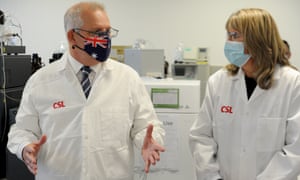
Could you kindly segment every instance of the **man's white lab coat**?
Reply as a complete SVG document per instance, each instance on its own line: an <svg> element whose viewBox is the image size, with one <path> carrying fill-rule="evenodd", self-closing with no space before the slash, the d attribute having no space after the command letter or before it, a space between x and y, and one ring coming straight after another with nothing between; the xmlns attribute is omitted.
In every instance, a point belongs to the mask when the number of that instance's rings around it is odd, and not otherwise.
<svg viewBox="0 0 300 180"><path fill-rule="evenodd" d="M240 70L236 76L230 76L225 69L220 70L209 78L207 85L206 96L202 105L200 114L198 119L191 128L190 137L190 147L195 160L198 180L214 180L221 177L226 180L295 180L300 171L300 76L299 72L288 67L281 67L277 66L274 78L274 83L271 89L267 90L263 90L257 86L248 100L243 70Z"/></svg>
<svg viewBox="0 0 300 180"><path fill-rule="evenodd" d="M137 73L128 66L109 59L104 63L100 74L96 76L88 99L86 99L81 86L67 59L69 55L64 55L61 59L40 69L30 78L25 87L22 99L16 118L16 124L12 126L9 135L8 147L11 152L16 154L21 158L22 150L24 146L39 139L43 133L47 136L47 142L43 145L38 158L38 171L36 179L43 180L133 180L133 142L141 149L146 129L148 122L154 125L153 137L161 144L164 130L160 128L161 123L158 120L149 97L145 88Z"/></svg>

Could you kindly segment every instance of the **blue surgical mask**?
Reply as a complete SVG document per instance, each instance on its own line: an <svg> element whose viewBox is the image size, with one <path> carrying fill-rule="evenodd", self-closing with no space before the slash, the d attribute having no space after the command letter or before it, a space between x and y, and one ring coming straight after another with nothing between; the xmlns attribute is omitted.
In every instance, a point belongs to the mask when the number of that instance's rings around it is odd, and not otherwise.
<svg viewBox="0 0 300 180"><path fill-rule="evenodd" d="M230 41L226 41L224 49L224 52L226 57L229 61L230 63L235 65L239 67L241 67L249 60L251 56L248 54L244 54L244 45L242 42Z"/></svg>

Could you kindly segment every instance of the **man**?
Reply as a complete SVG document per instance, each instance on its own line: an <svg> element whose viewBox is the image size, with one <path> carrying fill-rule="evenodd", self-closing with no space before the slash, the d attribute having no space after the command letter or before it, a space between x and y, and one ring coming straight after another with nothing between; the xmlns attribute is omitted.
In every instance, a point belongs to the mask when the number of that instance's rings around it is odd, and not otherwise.
<svg viewBox="0 0 300 180"><path fill-rule="evenodd" d="M133 143L140 149L145 163L145 172L149 171L150 164L154 165L160 158L160 152L165 151L162 146L164 133L158 120L149 97L144 86L137 73L128 66L109 59L111 38L117 36L117 31L111 27L108 17L102 5L95 2L82 2L72 6L66 13L64 19L69 46L69 52L65 53L61 60L55 62L37 71L28 81L24 90L21 103L16 118L16 124L11 127L8 145L9 150L23 160L31 172L36 175L36 179L47 180L64 180L68 179L97 180L113 180L133 180Z"/></svg>

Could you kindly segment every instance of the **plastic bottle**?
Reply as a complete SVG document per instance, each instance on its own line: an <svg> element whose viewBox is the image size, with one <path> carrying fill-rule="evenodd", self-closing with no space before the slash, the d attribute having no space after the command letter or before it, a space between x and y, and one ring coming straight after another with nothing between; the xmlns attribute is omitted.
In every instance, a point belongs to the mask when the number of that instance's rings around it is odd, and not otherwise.
<svg viewBox="0 0 300 180"><path fill-rule="evenodd" d="M179 42L177 45L176 49L175 50L174 63L178 63L183 62L183 55L184 51L183 47L183 43Z"/></svg>

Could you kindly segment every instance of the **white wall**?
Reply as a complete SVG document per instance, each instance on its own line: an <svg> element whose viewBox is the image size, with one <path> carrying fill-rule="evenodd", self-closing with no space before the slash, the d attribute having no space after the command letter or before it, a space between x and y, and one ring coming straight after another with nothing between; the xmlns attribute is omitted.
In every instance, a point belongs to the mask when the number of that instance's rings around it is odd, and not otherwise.
<svg viewBox="0 0 300 180"><path fill-rule="evenodd" d="M185 46L192 47L197 46L209 48L210 64L219 65L224 65L228 63L223 54L223 47L226 36L225 23L229 15L233 12L241 8L248 7L257 7L267 9L273 16L279 28L282 38L287 40L290 44L292 53L292 63L300 69L300 13L299 9L300 5L300 1L296 0L229 0L225 1L213 0L102 0L109 14L112 26L120 30L118 38L113 39L113 45L132 45L137 38L142 38L147 40L152 48L161 48L165 50L165 54L168 61L172 62L174 50L178 42L183 42ZM22 30L23 43L26 47L27 53L31 54L35 52L42 56L43 61L47 63L53 52L58 48L61 41L66 41L63 26L63 16L66 9L79 0L0 0L0 8L6 14L14 17L22 26Z"/></svg>

